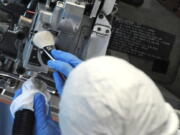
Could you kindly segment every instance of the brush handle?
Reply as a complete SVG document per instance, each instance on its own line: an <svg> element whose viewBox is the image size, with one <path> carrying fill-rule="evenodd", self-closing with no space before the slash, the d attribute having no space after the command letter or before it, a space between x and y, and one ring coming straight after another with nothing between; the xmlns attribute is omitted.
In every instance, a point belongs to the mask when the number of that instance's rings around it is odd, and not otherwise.
<svg viewBox="0 0 180 135"><path fill-rule="evenodd" d="M56 60L52 57L51 52L54 48L51 46L47 47L44 47L43 50L46 54L51 60L55 61ZM63 80L64 81L66 81L67 78L61 73L59 73L59 74Z"/></svg>
<svg viewBox="0 0 180 135"><path fill-rule="evenodd" d="M55 60L48 51L48 50L44 48L43 50L48 57L52 60L55 61Z"/></svg>

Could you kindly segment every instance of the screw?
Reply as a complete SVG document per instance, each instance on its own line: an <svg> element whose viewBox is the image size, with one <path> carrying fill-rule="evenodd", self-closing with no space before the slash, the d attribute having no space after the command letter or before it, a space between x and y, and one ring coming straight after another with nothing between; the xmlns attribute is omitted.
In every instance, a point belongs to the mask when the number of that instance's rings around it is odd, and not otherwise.
<svg viewBox="0 0 180 135"><path fill-rule="evenodd" d="M101 28L99 27L96 29L99 31L101 31Z"/></svg>
<svg viewBox="0 0 180 135"><path fill-rule="evenodd" d="M109 33L111 31L107 30L106 29L106 33Z"/></svg>
<svg viewBox="0 0 180 135"><path fill-rule="evenodd" d="M102 19L104 18L104 15L103 14L99 14L99 18Z"/></svg>

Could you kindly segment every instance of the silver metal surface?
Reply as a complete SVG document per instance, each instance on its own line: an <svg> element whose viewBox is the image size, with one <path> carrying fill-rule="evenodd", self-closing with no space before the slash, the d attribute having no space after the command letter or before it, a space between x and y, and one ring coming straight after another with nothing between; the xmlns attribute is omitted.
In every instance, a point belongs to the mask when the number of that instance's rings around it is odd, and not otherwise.
<svg viewBox="0 0 180 135"><path fill-rule="evenodd" d="M94 26L93 31L91 34L90 38L88 42L85 54L86 59L92 58L93 57L102 56L106 54L107 48L110 40L111 34L111 26L109 22L106 17L102 14L100 15L99 15Z"/></svg>
<svg viewBox="0 0 180 135"><path fill-rule="evenodd" d="M116 0L104 0L104 4L102 8L102 12L106 15L109 15L113 10L114 6L116 2Z"/></svg>
<svg viewBox="0 0 180 135"><path fill-rule="evenodd" d="M0 71L0 77L5 77L13 79L17 81L20 81L22 83L28 80L30 78L25 77L21 75L18 75L4 72ZM53 94L57 93L56 92L56 91L52 89L52 88L48 86L47 89L47 91ZM6 90L6 89L5 88L5 90Z"/></svg>
<svg viewBox="0 0 180 135"><path fill-rule="evenodd" d="M57 0L56 5L53 11L51 23L53 29L56 30L58 29L58 26L62 16L64 9L64 3L59 1L58 2Z"/></svg>
<svg viewBox="0 0 180 135"><path fill-rule="evenodd" d="M52 12L46 10L46 7L45 9L44 5L39 4L36 15L36 17L34 17L34 24L32 28L33 31L41 31L47 29L48 29L48 27L44 25L47 24L51 24L52 14Z"/></svg>
<svg viewBox="0 0 180 135"><path fill-rule="evenodd" d="M96 0L92 9L91 13L89 17L84 15L85 7L85 2L78 2L75 0L68 0L64 2L57 1L54 9L52 12L46 9L45 5L39 4L37 10L36 16L33 21L34 23L32 27L32 31L36 32L44 30L52 30L57 32L56 40L56 44L59 49L73 53L83 57L80 58L87 59L93 57L104 55L106 54L107 48L111 35L111 26L109 22L106 17L106 15L109 15L112 11L116 0L108 1L104 1L103 6L101 0ZM40 67L34 66L28 63L33 46L28 42L25 48L24 55L24 67L28 69L32 69L36 71L47 72L47 67L40 61L42 61L38 55L41 65ZM100 11L104 18L97 17ZM86 32L84 31L89 32L83 35L82 36L82 32ZM29 39L30 41L33 35L30 35ZM95 24L93 24L94 18L96 19ZM84 38L84 40L81 39Z"/></svg>
<svg viewBox="0 0 180 135"><path fill-rule="evenodd" d="M30 70L42 72L47 72L48 70L47 66L42 63L41 57L38 52L38 59L41 65L42 66L35 66L29 63L29 61L32 51L33 47L31 43L32 38L33 36L33 32L36 32L44 30L52 30L58 33L57 37L56 38L56 43L59 47L60 49L68 51L74 50L75 43L75 39L76 39L78 35L77 34L80 29L83 16L85 8L85 5L82 3L78 4L75 2L66 1L66 3L60 2L58 0L54 9L53 12L47 10L45 6L41 4L38 5L36 16L35 16L33 21L34 23L31 29L32 33L29 37L28 42L27 41L23 54L24 52L23 59L23 64L25 68Z"/></svg>
<svg viewBox="0 0 180 135"><path fill-rule="evenodd" d="M59 36L58 34L57 39L56 41L58 45L59 45L62 50L65 50L71 52L74 48L74 42L77 36L78 36L77 34L81 27L80 28L81 24L82 21L85 8L85 5L83 3L77 4L74 2L66 2L63 12L60 18L60 21L58 27L60 31Z"/></svg>
<svg viewBox="0 0 180 135"><path fill-rule="evenodd" d="M35 65L34 65L29 62L32 55L32 51L34 46L33 47L32 41L33 35L34 33L39 31L48 30L50 26L52 17L52 12L46 10L45 6L41 4L39 4L37 10L37 12L33 20L33 23L31 27L31 31L32 31L29 36L26 43L23 53L23 65L26 69L38 72L42 72L47 73L48 71L48 66L43 63L40 52L38 51L37 57L40 64L39 66ZM34 55L33 57L35 57Z"/></svg>
<svg viewBox="0 0 180 135"><path fill-rule="evenodd" d="M6 77L17 80L23 82L27 80L27 78L25 78L22 76L9 73L8 73L1 71L0 72L0 76Z"/></svg>
<svg viewBox="0 0 180 135"><path fill-rule="evenodd" d="M32 19L30 19L24 16L20 16L19 23L18 24L23 27L30 27L32 23Z"/></svg>
<svg viewBox="0 0 180 135"><path fill-rule="evenodd" d="M91 12L90 18L96 17L100 8L102 1L100 0L95 0L95 2L93 8Z"/></svg>
<svg viewBox="0 0 180 135"><path fill-rule="evenodd" d="M83 16L84 11L85 9L85 5L83 3L77 4L74 2L66 2L65 5L64 10L61 17L59 24L59 29L62 31L60 32L73 34L75 33L79 30L80 26Z"/></svg>

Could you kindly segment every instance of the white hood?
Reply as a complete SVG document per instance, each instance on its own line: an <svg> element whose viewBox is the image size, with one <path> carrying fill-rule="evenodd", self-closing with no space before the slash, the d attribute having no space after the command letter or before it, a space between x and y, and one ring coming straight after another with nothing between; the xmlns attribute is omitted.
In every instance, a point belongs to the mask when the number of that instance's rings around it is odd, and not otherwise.
<svg viewBox="0 0 180 135"><path fill-rule="evenodd" d="M60 124L62 132L62 135L176 135L179 123L179 122L177 117L171 106L165 102L159 90L151 79L141 71L136 68L123 60L112 57L100 57L88 61L83 63L74 70L70 75L64 87L64 91L60 105Z"/></svg>

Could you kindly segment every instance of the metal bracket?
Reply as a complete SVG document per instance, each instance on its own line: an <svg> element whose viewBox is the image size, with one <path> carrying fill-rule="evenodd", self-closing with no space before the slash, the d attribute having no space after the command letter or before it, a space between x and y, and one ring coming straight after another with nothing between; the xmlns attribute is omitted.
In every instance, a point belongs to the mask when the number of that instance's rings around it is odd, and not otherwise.
<svg viewBox="0 0 180 135"><path fill-rule="evenodd" d="M88 59L93 57L102 56L106 54L107 48L110 40L111 34L111 26L109 22L106 17L102 14L101 14L97 17L96 22L94 26L93 31L94 32L92 32L89 40L87 46L85 54L85 58Z"/></svg>

